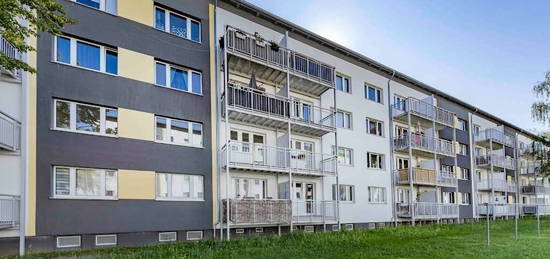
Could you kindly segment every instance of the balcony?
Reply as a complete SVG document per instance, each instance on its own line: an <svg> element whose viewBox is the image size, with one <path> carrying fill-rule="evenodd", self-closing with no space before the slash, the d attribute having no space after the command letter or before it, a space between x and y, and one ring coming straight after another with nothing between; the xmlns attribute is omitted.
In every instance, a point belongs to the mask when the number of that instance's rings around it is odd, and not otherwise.
<svg viewBox="0 0 550 259"><path fill-rule="evenodd" d="M0 229L17 227L19 224L19 215L20 197L12 195L0 195Z"/></svg>
<svg viewBox="0 0 550 259"><path fill-rule="evenodd" d="M433 157L433 154L444 156L449 156L454 157L455 155L453 142L446 140L415 133L410 133L407 135L399 136L394 139L394 147L396 151L407 151L409 147L412 149L414 155L429 157Z"/></svg>
<svg viewBox="0 0 550 259"><path fill-rule="evenodd" d="M516 183L512 182L509 182L504 179L484 179L482 180L477 182L476 185L478 190L485 190L487 191L492 190L504 192L516 192L517 190Z"/></svg>
<svg viewBox="0 0 550 259"><path fill-rule="evenodd" d="M526 163L523 163L519 166L520 174L525 175L533 175L538 173L539 171L539 163L535 162L530 162Z"/></svg>
<svg viewBox="0 0 550 259"><path fill-rule="evenodd" d="M286 173L290 170L294 173L309 176L334 176L336 171L336 157L331 155L279 147L273 147L262 144L258 144L238 142L231 141L228 145L228 149L224 146L221 153L222 165L224 167L229 165L229 168L258 171ZM226 162L226 153L229 149L229 163Z"/></svg>
<svg viewBox="0 0 550 259"><path fill-rule="evenodd" d="M490 169L492 165L494 169L498 169L496 170L505 169L513 170L515 169L516 161L515 159L508 157L496 155L484 155L480 156L476 156L476 166L480 168Z"/></svg>
<svg viewBox="0 0 550 259"><path fill-rule="evenodd" d="M479 216L487 215L496 216L512 216L516 215L517 204L481 204L476 207L478 217Z"/></svg>
<svg viewBox="0 0 550 259"><path fill-rule="evenodd" d="M0 149L11 151L19 151L20 149L21 128L21 124L19 122L5 114L0 111Z"/></svg>
<svg viewBox="0 0 550 259"><path fill-rule="evenodd" d="M228 27L225 34L224 41L227 52L232 56L228 58L228 65L230 70L242 75L250 75L254 72L259 80L269 81L279 85L286 85L286 79L287 71L290 76L290 88L296 91L316 96L319 96L327 90L334 87L335 70L334 67L316 60L300 53L282 47L262 39L260 35L253 35L235 28Z"/></svg>
<svg viewBox="0 0 550 259"><path fill-rule="evenodd" d="M435 186L457 187L458 181L456 177L453 173L447 172L441 172L438 174L435 170L431 169L417 168L412 168L412 184L418 185ZM399 184L410 184L409 177L409 169L401 169L396 172L396 182Z"/></svg>
<svg viewBox="0 0 550 259"><path fill-rule="evenodd" d="M337 210L337 206L336 201L293 201L293 223L322 223L327 221L332 222L336 221L338 216Z"/></svg>
<svg viewBox="0 0 550 259"><path fill-rule="evenodd" d="M260 225L264 224L268 225L277 224L290 224L292 209L290 200L264 200L230 199L229 202L230 209L229 216L230 223L234 225ZM227 200L223 199L223 210L224 214L223 219L225 223L227 220Z"/></svg>
<svg viewBox="0 0 550 259"><path fill-rule="evenodd" d="M497 129L493 128L489 128L481 131L476 135L474 135L474 141L475 141L477 145L489 148L492 146L493 149L498 149L502 148L505 142L505 136L503 132Z"/></svg>
<svg viewBox="0 0 550 259"><path fill-rule="evenodd" d="M413 214L415 219L432 219L455 218L459 218L459 205L453 204L433 203L421 202L412 204L400 203L396 204L397 213L398 217L407 218L413 218Z"/></svg>
<svg viewBox="0 0 550 259"><path fill-rule="evenodd" d="M21 53L8 41L0 36L0 51L6 56L10 58L17 59L21 60ZM0 72L1 72L8 75L13 78L17 80L21 80L21 70L7 70L0 67Z"/></svg>
<svg viewBox="0 0 550 259"><path fill-rule="evenodd" d="M505 146L507 146L513 148L515 147L515 137L510 135L506 135L506 133L504 137L504 142Z"/></svg>
<svg viewBox="0 0 550 259"><path fill-rule="evenodd" d="M528 204L530 205L522 205L522 212L523 214L527 214L550 215L550 205L534 205Z"/></svg>
<svg viewBox="0 0 550 259"><path fill-rule="evenodd" d="M291 123L291 130L294 132L318 137L336 130L335 126L334 111L284 97L266 93L261 90L234 84L230 84L227 89L227 95L224 93L222 97L222 107L228 100L228 116L232 120L254 125L276 129L287 129L289 120Z"/></svg>
<svg viewBox="0 0 550 259"><path fill-rule="evenodd" d="M451 112L433 105L427 102L423 101L417 99L412 97L409 97L402 102L397 103L392 106L393 117L397 120L406 123L408 123L407 113L411 113L411 124L416 125L419 123L426 128L431 128L433 125L432 121L435 121L435 123L448 127L454 127L454 113Z"/></svg>

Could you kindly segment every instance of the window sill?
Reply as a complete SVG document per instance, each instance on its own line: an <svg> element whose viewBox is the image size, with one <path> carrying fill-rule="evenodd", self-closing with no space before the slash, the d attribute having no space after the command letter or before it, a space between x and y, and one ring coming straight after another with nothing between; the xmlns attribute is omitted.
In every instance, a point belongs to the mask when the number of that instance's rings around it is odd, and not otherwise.
<svg viewBox="0 0 550 259"><path fill-rule="evenodd" d="M113 74L105 72L98 70L88 68L76 65L74 65L67 63L62 62L54 60L53 60L50 62L57 64L71 67L81 69L88 71L94 72L106 75L117 77L119 77L119 75L117 74Z"/></svg>
<svg viewBox="0 0 550 259"><path fill-rule="evenodd" d="M50 197L50 199L55 200L100 200L113 201L117 201L118 199L118 197L96 197L78 196L52 196L54 197Z"/></svg>
<svg viewBox="0 0 550 259"><path fill-rule="evenodd" d="M203 93L200 93L200 94L188 91L181 90L179 89L166 86L157 84L152 84L155 86L160 88L167 89L178 92L183 93L194 95L202 97L204 96Z"/></svg>
<svg viewBox="0 0 550 259"><path fill-rule="evenodd" d="M385 136L383 135L381 136L376 134L372 134L367 132L366 134L369 136L377 137L383 139L385 139Z"/></svg>
<svg viewBox="0 0 550 259"><path fill-rule="evenodd" d="M158 197L154 200L158 201L167 202L203 202L206 200L202 199L182 199L172 198L174 199L168 198L158 198Z"/></svg>
<svg viewBox="0 0 550 259"><path fill-rule="evenodd" d="M385 205L388 203L386 202L369 202L369 204L374 205Z"/></svg>
<svg viewBox="0 0 550 259"><path fill-rule="evenodd" d="M182 144L175 143L162 141L155 140L154 142L157 143L161 144L170 145L186 147L195 148L203 149L206 147L202 146L198 146Z"/></svg>
<svg viewBox="0 0 550 259"><path fill-rule="evenodd" d="M56 128L50 128L50 130L55 131L72 133L79 134L96 136L112 138L119 138L119 136L117 135L113 135L97 133L84 131L79 131L66 129Z"/></svg>
<svg viewBox="0 0 550 259"><path fill-rule="evenodd" d="M168 32L168 31L157 28L154 26L151 27L156 30L170 35L179 39L187 40L187 41L201 45L202 45L202 41L195 41L191 39L182 37L172 33ZM202 34L202 27L200 31Z"/></svg>

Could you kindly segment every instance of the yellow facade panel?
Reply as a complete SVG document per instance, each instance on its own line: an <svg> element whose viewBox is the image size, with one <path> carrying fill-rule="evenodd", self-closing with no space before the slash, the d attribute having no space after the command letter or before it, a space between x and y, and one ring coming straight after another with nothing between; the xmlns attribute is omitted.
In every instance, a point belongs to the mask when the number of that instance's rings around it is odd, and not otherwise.
<svg viewBox="0 0 550 259"><path fill-rule="evenodd" d="M152 84L154 81L154 57L144 54L122 48L118 48L118 74L123 77L141 81Z"/></svg>
<svg viewBox="0 0 550 259"><path fill-rule="evenodd" d="M118 0L118 9L117 11L119 16L150 26L153 26L154 16L153 18L154 13L153 0Z"/></svg>
<svg viewBox="0 0 550 259"><path fill-rule="evenodd" d="M133 110L118 108L118 133L119 137L137 139L150 141L154 141L154 114Z"/></svg>
<svg viewBox="0 0 550 259"><path fill-rule="evenodd" d="M118 170L118 199L155 199L155 172L151 171L122 170Z"/></svg>

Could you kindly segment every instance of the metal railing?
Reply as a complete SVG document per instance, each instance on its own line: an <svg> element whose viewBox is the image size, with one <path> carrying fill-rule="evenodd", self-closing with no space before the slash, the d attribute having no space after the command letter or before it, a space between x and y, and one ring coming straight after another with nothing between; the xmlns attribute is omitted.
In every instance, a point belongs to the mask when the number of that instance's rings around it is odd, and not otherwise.
<svg viewBox="0 0 550 259"><path fill-rule="evenodd" d="M227 86L227 96L224 92L223 99L223 106L227 98L228 103L228 107L232 107L239 108L243 110L266 115L266 116L284 119L289 119L297 123L306 124L315 127L327 127L333 129L335 128L335 123L334 110L324 108L306 103L295 99L291 99L284 97L266 93L261 90L235 84L232 84Z"/></svg>
<svg viewBox="0 0 550 259"><path fill-rule="evenodd" d="M492 140L497 143L504 144L505 138L505 136L503 132L495 128L491 128L480 131L478 135L474 135L474 141L477 142L487 141Z"/></svg>
<svg viewBox="0 0 550 259"><path fill-rule="evenodd" d="M268 224L289 224L291 219L291 210L292 208L290 200L265 200L243 199L229 199L230 210L229 219L232 224L241 225ZM227 201L225 198L222 202L224 215L223 220L227 222Z"/></svg>
<svg viewBox="0 0 550 259"><path fill-rule="evenodd" d="M504 216L512 216L516 215L517 204L479 204L476 208L477 211L477 215L485 215Z"/></svg>
<svg viewBox="0 0 550 259"><path fill-rule="evenodd" d="M520 174L535 174L539 173L540 163L536 162L524 162L520 164L519 169Z"/></svg>
<svg viewBox="0 0 550 259"><path fill-rule="evenodd" d="M417 168L412 168L412 179L413 184L430 185L438 185L443 186L454 187L458 185L458 180L455 174L450 172L441 171L438 173L433 169L429 169L421 168L415 167ZM409 184L409 169L401 169L395 172L396 182L402 184Z"/></svg>
<svg viewBox="0 0 550 259"><path fill-rule="evenodd" d="M477 185L477 189L482 190L488 190L492 189L509 192L516 192L516 183L512 182L508 182L507 180L503 179L484 179L482 180L477 182L476 187Z"/></svg>
<svg viewBox="0 0 550 259"><path fill-rule="evenodd" d="M409 147L409 137L411 141L411 148L415 149L419 149L431 152L445 154L443 155L453 156L455 155L453 142L446 140L432 137L416 133L410 133L407 135L397 136L394 140L394 146L396 150L405 149Z"/></svg>
<svg viewBox="0 0 550 259"><path fill-rule="evenodd" d="M280 147L274 147L261 144L238 142L232 141L227 145L229 148L229 164L233 166L272 171L283 171L291 169L303 174L321 175L330 176L335 174L336 170L336 157L333 155L317 153ZM227 149L225 145L222 149L221 158L222 166L227 166L226 155Z"/></svg>
<svg viewBox="0 0 550 259"><path fill-rule="evenodd" d="M438 180L438 185L442 186L453 187L457 187L458 185L458 180L455 173L451 172L444 171L440 171L438 175L437 182Z"/></svg>
<svg viewBox="0 0 550 259"><path fill-rule="evenodd" d="M504 143L505 145L513 148L514 146L515 148L515 137L510 135L505 134L504 139Z"/></svg>
<svg viewBox="0 0 550 259"><path fill-rule="evenodd" d="M509 169L515 169L516 160L510 157L507 157L499 155L482 155L480 156L476 156L475 161L476 159L476 165L479 166L488 166L492 165L498 167Z"/></svg>
<svg viewBox="0 0 550 259"><path fill-rule="evenodd" d="M15 227L19 225L19 215L20 197L13 195L6 195L0 194L0 228L10 228Z"/></svg>
<svg viewBox="0 0 550 259"><path fill-rule="evenodd" d="M527 205L522 205L522 213L525 214L531 214L546 215L550 215L550 205L546 204L537 205L535 204L533 205L529 204L525 204Z"/></svg>
<svg viewBox="0 0 550 259"><path fill-rule="evenodd" d="M277 67L282 70L289 69L290 72L301 75L313 81L325 84L330 86L334 86L334 79L335 71L334 67L307 56L280 46L273 45L260 37L253 35L232 27L228 27L226 31L226 38L228 51L239 53L255 60L260 63Z"/></svg>
<svg viewBox="0 0 550 259"><path fill-rule="evenodd" d="M318 201L313 200L309 201L293 201L293 221L297 223L323 222L326 221L336 221L337 217L337 208L336 201Z"/></svg>
<svg viewBox="0 0 550 259"><path fill-rule="evenodd" d="M446 125L452 127L454 126L454 113L436 106L427 102L411 97L409 97L399 103L395 103L392 107L394 116L399 116L405 113L409 112L412 114L426 118Z"/></svg>
<svg viewBox="0 0 550 259"><path fill-rule="evenodd" d="M521 186L521 190L523 194L546 194L550 193L548 188L540 183L530 183L527 185L523 185Z"/></svg>
<svg viewBox="0 0 550 259"><path fill-rule="evenodd" d="M449 218L455 218L459 216L459 205L455 204L434 203L426 202L418 202L413 204L401 203L396 203L397 215L400 217L412 217L412 213L414 213L414 219L426 219Z"/></svg>
<svg viewBox="0 0 550 259"><path fill-rule="evenodd" d="M17 59L21 60L21 53L13 46L14 45L2 37L0 35L0 50L3 54L9 58ZM11 76L16 79L20 79L21 77L21 71L20 69L14 70L8 71L10 70L1 69L6 72Z"/></svg>
<svg viewBox="0 0 550 259"><path fill-rule="evenodd" d="M21 130L21 124L4 113L0 112L0 148L5 149L11 151L16 151L20 150Z"/></svg>

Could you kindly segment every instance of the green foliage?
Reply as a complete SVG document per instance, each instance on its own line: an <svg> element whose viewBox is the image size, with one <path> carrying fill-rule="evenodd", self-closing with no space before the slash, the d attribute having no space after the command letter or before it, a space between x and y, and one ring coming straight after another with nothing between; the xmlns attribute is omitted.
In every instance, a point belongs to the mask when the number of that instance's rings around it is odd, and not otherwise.
<svg viewBox="0 0 550 259"><path fill-rule="evenodd" d="M61 29L64 25L76 23L73 20L65 16L65 12L63 6L54 0L0 0L0 33L1 37L8 41L21 53L35 51L35 48L28 44L26 40L29 36L34 36L38 37L38 32L41 31L56 35L61 33ZM35 69L24 62L17 59L11 58L0 52L0 66L8 70L20 69L34 73ZM28 26L24 25L28 22Z"/></svg>
<svg viewBox="0 0 550 259"><path fill-rule="evenodd" d="M519 220L519 240L514 239L514 220L491 222L491 246L486 245L485 222L459 224L455 225L437 225L410 227L404 226L394 228L390 227L367 231L359 230L348 232L305 233L297 232L279 237L261 237L242 239L234 239L229 242L217 242L209 240L195 243L182 243L136 248L116 248L77 252L63 252L32 255L27 258L85 257L90 258L281 258L285 259L296 258L550 258L550 251L547 247L550 240L550 218L541 218L542 235L538 238L536 230L536 220L529 218Z"/></svg>
<svg viewBox="0 0 550 259"><path fill-rule="evenodd" d="M538 99L540 100L532 104L532 117L537 121L545 124L550 126L550 71L546 73L544 81L540 82L533 86L533 91Z"/></svg>

